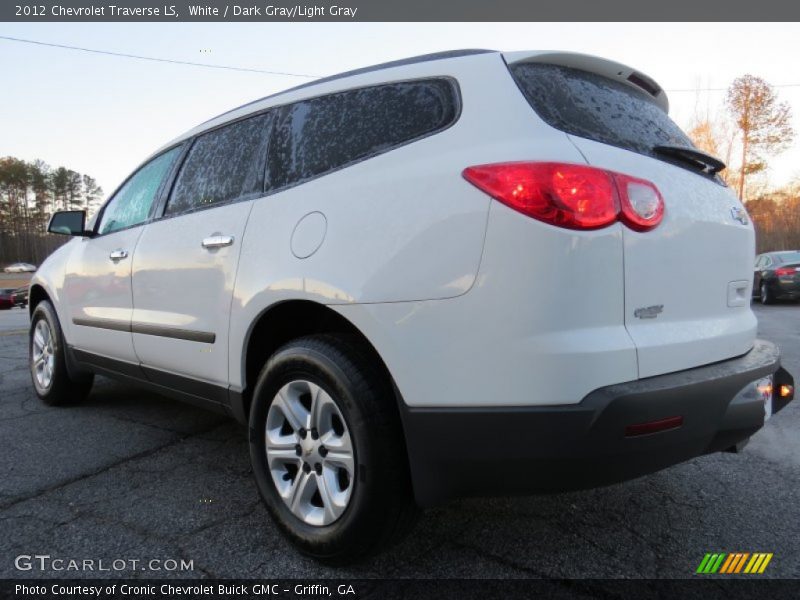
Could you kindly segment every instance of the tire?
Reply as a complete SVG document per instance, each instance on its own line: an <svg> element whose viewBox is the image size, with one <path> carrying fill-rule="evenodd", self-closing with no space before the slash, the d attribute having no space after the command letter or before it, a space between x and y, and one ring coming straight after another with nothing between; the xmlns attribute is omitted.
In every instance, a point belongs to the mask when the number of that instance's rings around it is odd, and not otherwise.
<svg viewBox="0 0 800 600"><path fill-rule="evenodd" d="M413 500L405 446L393 391L376 360L360 348L356 340L347 336L319 335L296 339L281 348L267 361L258 378L249 415L251 464L258 489L269 512L285 536L304 554L330 564L345 564L397 541L410 530L419 512ZM320 429L305 430L304 421ZM295 455L291 456L291 444L295 441ZM342 421L336 428L335 412ZM348 439L351 460L347 458ZM312 420L312 412L321 416ZM327 442L332 449L321 448ZM295 509L288 504L296 500ZM267 439L271 453L268 458Z"/></svg>
<svg viewBox="0 0 800 600"><path fill-rule="evenodd" d="M775 299L772 293L770 292L767 284L762 282L760 290L760 299L762 304L767 305L774 304Z"/></svg>
<svg viewBox="0 0 800 600"><path fill-rule="evenodd" d="M44 300L37 305L32 315L29 337L29 367L35 392L43 402L51 406L59 406L75 403L84 399L90 391L93 383L93 375L89 374L78 378L71 377L67 369L66 362L64 337L55 311L50 301ZM49 377L43 376L49 373Z"/></svg>

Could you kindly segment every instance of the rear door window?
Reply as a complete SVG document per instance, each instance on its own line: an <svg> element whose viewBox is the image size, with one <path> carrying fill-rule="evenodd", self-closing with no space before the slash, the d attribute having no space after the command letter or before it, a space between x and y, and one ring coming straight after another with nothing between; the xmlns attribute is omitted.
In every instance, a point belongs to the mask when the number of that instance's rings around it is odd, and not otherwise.
<svg viewBox="0 0 800 600"><path fill-rule="evenodd" d="M564 132L660 159L653 150L656 146L665 145L694 148L693 143L648 94L622 82L589 72L550 64L532 63L520 63L509 66L511 73L525 97L539 116L550 125Z"/></svg>
<svg viewBox="0 0 800 600"><path fill-rule="evenodd" d="M178 174L165 210L165 215L175 215L233 201L255 197L263 193L264 173L269 132L272 116L270 112L229 124L199 136L192 146Z"/></svg>
<svg viewBox="0 0 800 600"><path fill-rule="evenodd" d="M274 129L268 159L269 188L277 189L305 181L408 143L441 130L453 123L458 115L458 100L455 84L447 79L430 79L407 82L400 82L352 90L309 99L284 107Z"/></svg>

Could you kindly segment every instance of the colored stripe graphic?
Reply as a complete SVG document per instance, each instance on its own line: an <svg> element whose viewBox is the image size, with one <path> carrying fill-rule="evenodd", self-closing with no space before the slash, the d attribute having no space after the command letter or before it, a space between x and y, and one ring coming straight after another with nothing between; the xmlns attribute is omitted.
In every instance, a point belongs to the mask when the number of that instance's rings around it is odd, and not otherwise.
<svg viewBox="0 0 800 600"><path fill-rule="evenodd" d="M773 556L773 553L767 553L758 571L759 574L763 573L766 568L768 564L771 560Z"/></svg>
<svg viewBox="0 0 800 600"><path fill-rule="evenodd" d="M736 570L731 572L739 573L742 569L747 559L750 555L749 553L744 553L740 555L741 557L736 566Z"/></svg>
<svg viewBox="0 0 800 600"><path fill-rule="evenodd" d="M739 552L735 553L706 553L703 558L696 571L697 574L713 574L717 573L724 574L760 574L764 572L766 567L773 557L773 553L746 553Z"/></svg>
<svg viewBox="0 0 800 600"><path fill-rule="evenodd" d="M726 553L707 553L697 570L695 573L712 574L717 572L726 556Z"/></svg>
<svg viewBox="0 0 800 600"><path fill-rule="evenodd" d="M696 573L703 573L707 572L705 570L707 565L710 560L711 555L710 553L706 553L703 559L698 567L696 571Z"/></svg>
<svg viewBox="0 0 800 600"><path fill-rule="evenodd" d="M732 564L734 560L735 556L734 554L729 554L727 558L721 568L720 572L723 573L727 573L731 567Z"/></svg>
<svg viewBox="0 0 800 600"><path fill-rule="evenodd" d="M754 553L750 561L744 571L747 574L751 573L755 573L760 566L760 563L763 561L764 555L759 553Z"/></svg>
<svg viewBox="0 0 800 600"><path fill-rule="evenodd" d="M728 573L732 572L736 567L741 556L741 554L737 553L728 553L728 559L720 570L720 573Z"/></svg>

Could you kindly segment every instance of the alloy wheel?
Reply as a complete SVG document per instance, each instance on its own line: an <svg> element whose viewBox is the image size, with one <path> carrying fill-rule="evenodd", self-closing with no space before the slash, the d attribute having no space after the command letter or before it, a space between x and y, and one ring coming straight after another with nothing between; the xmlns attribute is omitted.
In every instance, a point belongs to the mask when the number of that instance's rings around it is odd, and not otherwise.
<svg viewBox="0 0 800 600"><path fill-rule="evenodd" d="M266 418L266 451L268 466L277 491L293 514L307 524L317 526L328 526L342 516L348 505L354 485L355 458L353 445L346 422L336 402L321 386L306 380L295 380L283 386L272 401Z"/></svg>
<svg viewBox="0 0 800 600"><path fill-rule="evenodd" d="M32 343L32 366L37 382L42 389L48 389L52 382L55 365L55 359L53 345L53 337L49 325L45 319L40 319L35 326Z"/></svg>

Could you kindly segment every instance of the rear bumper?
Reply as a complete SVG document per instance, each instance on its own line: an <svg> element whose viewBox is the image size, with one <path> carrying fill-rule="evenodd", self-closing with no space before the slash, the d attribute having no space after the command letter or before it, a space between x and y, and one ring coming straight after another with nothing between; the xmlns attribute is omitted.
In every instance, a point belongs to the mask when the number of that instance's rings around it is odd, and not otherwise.
<svg viewBox="0 0 800 600"><path fill-rule="evenodd" d="M779 349L770 342L757 340L752 350L741 357L701 367L596 389L576 405L496 408L404 408L403 416L416 499L421 506L435 505L455 497L470 495L503 495L588 488L634 478L707 453L725 450L747 439L764 425L764 406L751 383L773 373L777 384L794 384L791 375L780 367ZM680 416L683 424L667 431L635 436L625 435L627 426ZM792 398L773 399L773 413L780 411Z"/></svg>
<svg viewBox="0 0 800 600"><path fill-rule="evenodd" d="M790 298L796 298L800 297L800 282L791 280L787 281L779 279L773 281L770 289L776 296Z"/></svg>

